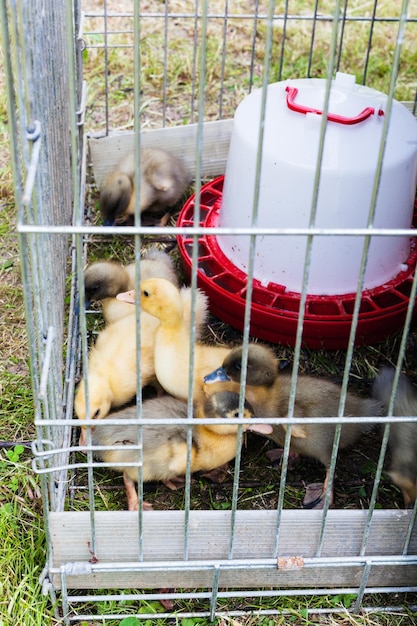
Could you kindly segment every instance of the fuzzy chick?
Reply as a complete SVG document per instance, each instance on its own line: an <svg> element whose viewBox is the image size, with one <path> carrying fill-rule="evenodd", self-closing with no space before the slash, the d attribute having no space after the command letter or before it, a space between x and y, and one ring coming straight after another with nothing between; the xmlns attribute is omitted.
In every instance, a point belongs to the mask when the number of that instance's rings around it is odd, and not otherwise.
<svg viewBox="0 0 417 626"><path fill-rule="evenodd" d="M140 192L140 211L155 215L162 215L159 224L163 226L167 224L171 214L170 210L178 203L190 182L190 177L181 158L177 157L169 151L158 148L143 148L141 154L140 173L141 177ZM134 179L135 173L135 155L133 151L125 155L107 175L103 181L100 191L100 208L104 221L104 225L122 224L130 217L134 217L135 197Z"/></svg>
<svg viewBox="0 0 417 626"><path fill-rule="evenodd" d="M417 495L417 421L405 422L393 420L390 426L388 446L391 455L389 474L393 481L402 491L405 507L410 508L414 505ZM417 391L404 375L400 375L397 388L393 412L393 416L417 416ZM374 383L373 390L374 397L383 402L385 411L388 410L395 372L394 368L383 368L379 373Z"/></svg>

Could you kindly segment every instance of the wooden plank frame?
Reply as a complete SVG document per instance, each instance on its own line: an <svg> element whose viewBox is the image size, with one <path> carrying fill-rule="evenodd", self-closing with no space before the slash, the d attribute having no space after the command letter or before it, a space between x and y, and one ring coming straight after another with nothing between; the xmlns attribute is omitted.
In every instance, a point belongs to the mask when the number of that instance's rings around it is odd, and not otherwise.
<svg viewBox="0 0 417 626"><path fill-rule="evenodd" d="M292 587L316 588L341 586L359 587L366 563L372 565L367 585L373 587L414 586L417 591L417 527L413 532L407 555L403 554L412 511L388 510L374 512L366 552L359 557L368 511L332 510L328 512L322 550L319 558L315 557L320 532L322 511L284 510L281 518L278 547L278 558L274 556L277 520L277 511L237 511L235 522L235 540L232 560L228 559L231 522L231 511L190 511L188 560L184 561L184 511L157 511L143 512L143 561L139 562L138 542L139 536L138 513L125 511L96 512L94 516L96 538L95 563L91 563L91 518L88 512L50 513L50 526L52 549L52 583L60 589L60 567L65 569L68 588L101 588L210 587L213 579L213 567L220 567L219 587L223 588Z"/></svg>
<svg viewBox="0 0 417 626"><path fill-rule="evenodd" d="M183 159L191 177L195 176L198 124L143 131L141 135L141 147L156 147L166 149L179 156ZM231 119L203 123L202 173L203 177L213 177L224 174L233 122ZM114 133L107 137L99 138L91 136L89 140L90 152L96 186L99 188L105 176L126 153L134 149L135 134L130 132Z"/></svg>

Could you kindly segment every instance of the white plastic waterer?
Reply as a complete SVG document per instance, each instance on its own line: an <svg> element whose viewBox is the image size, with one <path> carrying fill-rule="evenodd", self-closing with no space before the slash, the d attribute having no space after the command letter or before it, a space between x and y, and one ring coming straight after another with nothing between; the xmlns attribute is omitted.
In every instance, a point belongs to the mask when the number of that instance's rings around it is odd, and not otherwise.
<svg viewBox="0 0 417 626"><path fill-rule="evenodd" d="M265 117L257 227L300 228L309 226L312 203L326 82L322 79L298 79L268 85ZM315 226L321 228L361 228L367 226L387 99L385 95L375 90L355 84L354 76L338 73L332 82L320 180ZM391 229L410 228L416 189L417 163L417 121L403 105L393 100L373 226ZM238 107L235 114L218 225L224 227L251 227L262 91L258 90L251 93ZM356 292L364 239L357 236L314 237L307 293L327 295ZM269 282L284 285L288 291L301 292L307 241L307 236L275 235L257 238L254 275L265 287ZM372 237L363 288L368 289L384 284L400 272L409 254L409 237ZM247 273L249 253L249 237L224 235L217 238L219 246L234 265Z"/></svg>

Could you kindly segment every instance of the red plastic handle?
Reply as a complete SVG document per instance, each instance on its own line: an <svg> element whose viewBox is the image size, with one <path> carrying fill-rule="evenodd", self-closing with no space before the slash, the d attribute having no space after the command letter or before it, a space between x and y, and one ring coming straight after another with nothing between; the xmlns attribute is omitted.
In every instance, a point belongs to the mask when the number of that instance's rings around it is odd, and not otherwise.
<svg viewBox="0 0 417 626"><path fill-rule="evenodd" d="M362 122L375 113L375 109L372 107L367 107L354 117L347 117L331 113L328 113L327 117L328 121L332 121L340 124L351 125ZM287 86L286 89L287 94L286 99L288 108L296 112L304 114L311 113L319 115L324 114L320 110L295 103L295 98L298 92L298 88ZM378 112L378 116L383 116L384 112L381 108Z"/></svg>

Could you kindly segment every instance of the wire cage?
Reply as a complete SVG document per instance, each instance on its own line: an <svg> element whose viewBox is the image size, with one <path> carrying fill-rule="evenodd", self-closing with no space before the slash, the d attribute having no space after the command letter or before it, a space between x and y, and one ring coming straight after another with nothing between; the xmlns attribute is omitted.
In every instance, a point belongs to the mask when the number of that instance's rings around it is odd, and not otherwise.
<svg viewBox="0 0 417 626"><path fill-rule="evenodd" d="M412 322L417 276L411 267L400 299L402 307L394 334L366 351L355 340L363 306L363 286L370 240L379 237L413 237L413 228L373 228L372 216L375 208L394 98L416 115L417 11L411 0L384 2L219 0L195 2L180 0L151 1L34 0L30 3L2 0L2 36L5 52L11 140L35 410L34 468L41 478L47 547L42 583L63 623L116 623L127 615L150 619L198 617L213 621L223 616L289 614L294 609L288 598L302 598L308 612L318 614L365 610L416 609L417 552L416 507L404 508L401 494L386 474L393 401L386 415L378 416L384 435L358 442L352 452L338 451L341 426L348 421L375 423L376 416L343 417L349 383L372 376L386 362L409 373L416 367ZM196 339L196 287L205 287L201 258L209 236L251 237L250 253L243 283L240 328L232 328L211 314L204 336L208 342L245 345L257 339L251 320L258 308L250 303L258 287L254 272L256 243L265 238L294 236L294 229L256 225L259 196L255 192L250 228L222 227L204 220L218 198L218 186L209 198L204 187L225 173L236 107L257 88L265 95L269 84L292 79L321 78L326 85L321 136L324 141L332 80L337 72L354 75L358 83L387 94L385 117L366 229L350 229L349 236L364 240L357 286L350 300L350 317L344 350L320 351L302 341L312 241L340 236L337 225L318 230L314 221L317 197L310 202L308 227L296 231L308 240L299 297L293 307L292 346L272 345L292 374L288 415L268 417L266 422L287 427L280 470L264 460L264 440L241 451L242 429L238 431L234 469L220 489L192 476L189 451L184 491L172 501L157 490L152 511L144 510L144 487L139 470L138 511L127 511L121 479L95 458L92 437L93 415L86 414L87 445L78 447L79 423L74 416L73 401L77 382L84 377L88 399L88 354L102 323L98 310L85 312L84 271L85 262L102 258L136 262L136 290L139 294L141 250L153 245L172 254L181 280L188 280L193 293L190 336L191 356ZM102 226L96 190L121 156L134 149L136 163L135 186L140 189L140 149L159 146L181 157L192 180L191 218L161 226L143 225L137 201L133 225ZM339 472L347 482L359 457L359 478L351 483L352 499L347 492L331 506L329 489L322 510L302 510L296 490L323 473L314 463L294 474L290 465L291 432L301 424L337 424L330 467L330 483L340 487ZM294 409L298 372L310 371L341 381L338 413L331 417L298 417ZM193 427L192 406L188 403L188 419L158 417L158 424L186 423L189 449ZM147 423L139 400L136 422L139 434ZM137 358L136 396L141 397L141 358ZM258 190L262 165L259 159L252 174ZM186 242L187 260L176 253L176 242ZM140 308L137 304L137 343L140 347ZM319 153L316 172L317 191L320 183L321 162ZM402 420L417 425L417 416L404 415ZM161 611L159 599L175 603ZM188 384L191 391L194 373L190 369ZM234 304L225 307L232 316Z"/></svg>

